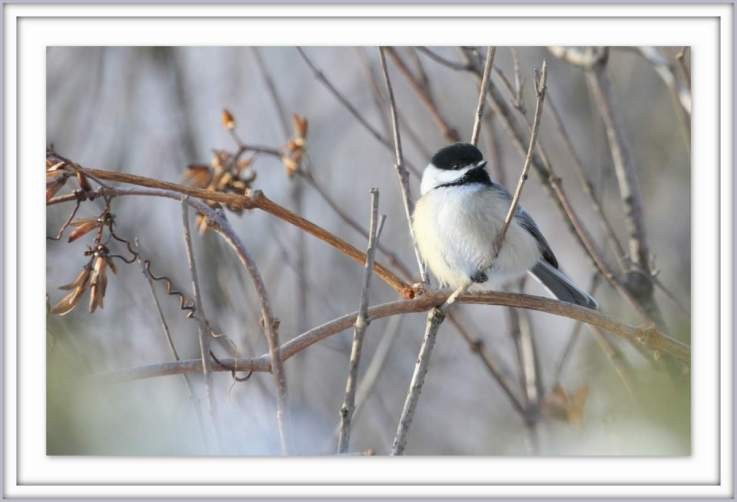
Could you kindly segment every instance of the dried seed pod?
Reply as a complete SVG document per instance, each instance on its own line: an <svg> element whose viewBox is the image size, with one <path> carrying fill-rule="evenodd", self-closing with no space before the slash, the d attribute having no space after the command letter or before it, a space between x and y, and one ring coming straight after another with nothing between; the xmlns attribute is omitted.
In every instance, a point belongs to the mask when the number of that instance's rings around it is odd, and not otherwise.
<svg viewBox="0 0 737 502"><path fill-rule="evenodd" d="M62 298L50 311L53 314L61 316L65 315L72 311L77 305L88 284L91 273L91 268L88 263L71 283L63 286L59 289L72 290Z"/></svg>
<svg viewBox="0 0 737 502"><path fill-rule="evenodd" d="M90 275L91 269L89 266L85 266L79 273L71 283L58 287L63 290L70 290L85 286Z"/></svg>
<svg viewBox="0 0 737 502"><path fill-rule="evenodd" d="M69 233L68 241L70 243L82 237L88 233L98 228L102 223L96 218L89 219L81 219L70 222L70 226L75 227L73 231Z"/></svg>
<svg viewBox="0 0 737 502"><path fill-rule="evenodd" d="M236 125L235 119L233 115L227 109L223 109L221 116L221 120L222 124L227 130L231 130L235 129Z"/></svg>
<svg viewBox="0 0 737 502"><path fill-rule="evenodd" d="M90 278L90 291L89 312L92 313L98 308L103 308L103 301L107 283L106 270L107 260L105 255L98 253L94 260L92 271Z"/></svg>

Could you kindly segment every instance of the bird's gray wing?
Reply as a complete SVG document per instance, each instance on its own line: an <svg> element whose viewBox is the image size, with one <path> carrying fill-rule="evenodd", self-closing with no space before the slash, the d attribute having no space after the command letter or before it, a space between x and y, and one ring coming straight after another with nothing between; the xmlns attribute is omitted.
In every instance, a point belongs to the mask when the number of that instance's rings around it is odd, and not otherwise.
<svg viewBox="0 0 737 502"><path fill-rule="evenodd" d="M557 259L544 236L533 219L522 207L518 205L515 214L515 218L518 224L532 235L537 243L544 260L556 269L559 267ZM501 185L492 182L491 188L499 193L503 197L511 201L511 196L507 190Z"/></svg>

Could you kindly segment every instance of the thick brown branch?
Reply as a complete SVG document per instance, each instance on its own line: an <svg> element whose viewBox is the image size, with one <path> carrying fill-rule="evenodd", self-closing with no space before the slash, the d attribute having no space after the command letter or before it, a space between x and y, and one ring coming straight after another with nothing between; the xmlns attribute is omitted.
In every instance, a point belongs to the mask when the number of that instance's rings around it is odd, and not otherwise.
<svg viewBox="0 0 737 502"><path fill-rule="evenodd" d="M689 346L665 335L653 327L636 327L621 323L596 311L575 305L546 298L523 294L487 291L489 292L467 293L459 296L455 303L494 305L519 308L543 312L579 321L600 328L658 356L668 356L688 367L690 360L690 350ZM322 340L350 328L355 322L358 313L354 312L311 329L287 342L280 347L279 353L282 360L286 360ZM376 306L369 309L367 319L374 320L394 315L425 312L445 302L451 291L434 291L411 300L399 301ZM201 360L194 359L172 363L157 364L108 374L107 378L114 381L129 380L184 373L201 372ZM270 371L271 366L268 353L256 358L224 359L223 364L229 367L237 367L245 371ZM225 369L213 367L214 371Z"/></svg>

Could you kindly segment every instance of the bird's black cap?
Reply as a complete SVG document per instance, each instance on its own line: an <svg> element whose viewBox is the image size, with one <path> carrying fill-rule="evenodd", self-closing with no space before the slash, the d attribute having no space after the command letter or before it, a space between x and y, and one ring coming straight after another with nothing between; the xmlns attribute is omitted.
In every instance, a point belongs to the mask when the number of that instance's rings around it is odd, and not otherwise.
<svg viewBox="0 0 737 502"><path fill-rule="evenodd" d="M474 145L466 143L456 143L440 149L432 158L431 163L439 169L450 170L460 169L470 165L474 165L482 161L483 157L480 151Z"/></svg>

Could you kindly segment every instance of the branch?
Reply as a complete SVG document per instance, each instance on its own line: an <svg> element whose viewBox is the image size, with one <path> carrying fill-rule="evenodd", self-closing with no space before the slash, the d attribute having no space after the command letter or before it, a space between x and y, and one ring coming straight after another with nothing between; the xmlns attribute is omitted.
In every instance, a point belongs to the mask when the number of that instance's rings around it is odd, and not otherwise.
<svg viewBox="0 0 737 502"><path fill-rule="evenodd" d="M599 109L606 131L629 233L630 260L634 266L629 272L626 284L627 288L644 308L650 318L664 331L665 325L662 315L653 295L654 291L651 275L650 262L650 253L645 226L645 220L641 193L634 164L622 123L622 120L613 104L609 80L606 74L605 62L595 66L586 72L587 81Z"/></svg>
<svg viewBox="0 0 737 502"><path fill-rule="evenodd" d="M386 49L382 47L379 50L381 64L389 99L390 111L392 121L395 157L395 168L398 174L404 207L410 235L415 253L422 282L428 284L428 278L426 269L418 248L412 224L412 215L414 211L414 204L411 197L409 182L409 174L404 165L399 127L395 100L384 53Z"/></svg>
<svg viewBox="0 0 737 502"><path fill-rule="evenodd" d="M425 333L408 391L403 407L391 451L391 455L402 455L405 449L409 431L429 366L429 361L435 342L437 332L445 317L443 310L439 307L435 307L428 313Z"/></svg>
<svg viewBox="0 0 737 502"><path fill-rule="evenodd" d="M208 403L207 413L213 426L217 430L217 423L215 419L215 397L212 388L212 378L210 360L210 328L204 312L196 264L193 251L189 226L188 211L189 206L184 199L181 204L182 210L182 221L186 253L188 263L190 271L195 302L195 312L197 312L196 318L198 322L198 338L200 353L201 368L205 383L206 398L204 402Z"/></svg>
<svg viewBox="0 0 737 502"><path fill-rule="evenodd" d="M492 263L494 263L498 257L500 252L507 232L520 200L522 190L527 178L538 134L546 90L547 70L547 64L544 59L542 67L540 78L536 85L537 101L530 139L522 171L518 180L514 194L506 215L503 227L498 234L495 240L495 253Z"/></svg>
<svg viewBox="0 0 737 502"><path fill-rule="evenodd" d="M359 308L354 327L354 333L349 365L349 372L346 384L344 401L340 409L340 430L338 446L338 453L346 453L349 447L352 419L355 407L355 398L358 376L358 370L365 331L368 325L367 319L368 301L368 296L376 246L385 217L379 221L378 214L378 204L379 192L374 187L371 191L371 203L369 239L367 250L367 259L365 267L364 281L360 296Z"/></svg>
<svg viewBox="0 0 737 502"><path fill-rule="evenodd" d="M251 276L260 305L261 327L267 342L270 365L277 391L277 410L276 415L282 451L284 455L288 454L288 439L287 430L288 426L287 393L287 387L277 330L278 322L273 315L267 291L258 269L254 261L238 237L223 216L214 219L208 214L208 218L216 224L215 230L233 249L244 267ZM227 367L242 369L239 363Z"/></svg>
<svg viewBox="0 0 737 502"><path fill-rule="evenodd" d="M477 145L480 132L481 122L484 108L486 91L495 55L496 49L497 48L488 46L480 85L479 92L479 96L475 114L471 138L470 142L474 145Z"/></svg>

